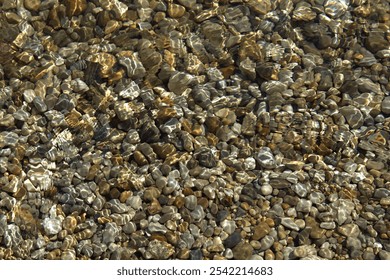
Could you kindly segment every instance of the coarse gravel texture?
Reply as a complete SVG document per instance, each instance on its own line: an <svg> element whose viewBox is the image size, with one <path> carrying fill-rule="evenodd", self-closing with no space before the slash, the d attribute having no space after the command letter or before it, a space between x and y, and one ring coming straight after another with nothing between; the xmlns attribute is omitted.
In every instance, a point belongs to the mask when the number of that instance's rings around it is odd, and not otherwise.
<svg viewBox="0 0 390 280"><path fill-rule="evenodd" d="M243 259L266 260L317 259L390 259L390 207L389 137L390 129L390 3L385 0L176 0L159 1L155 0L0 0L0 259L132 259Z"/></svg>

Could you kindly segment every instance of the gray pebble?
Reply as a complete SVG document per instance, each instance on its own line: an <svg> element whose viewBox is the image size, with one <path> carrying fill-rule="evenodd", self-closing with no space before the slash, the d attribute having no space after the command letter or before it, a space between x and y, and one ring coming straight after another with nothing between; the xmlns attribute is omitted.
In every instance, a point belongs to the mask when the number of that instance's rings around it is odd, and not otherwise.
<svg viewBox="0 0 390 280"><path fill-rule="evenodd" d="M263 251L264 251L268 249L273 245L274 241L274 237L270 236L271 235L266 235L265 237L261 239L260 244L261 244L261 248L258 250Z"/></svg>
<svg viewBox="0 0 390 280"><path fill-rule="evenodd" d="M258 153L256 159L262 167L267 168L273 168L276 166L276 162L274 157L272 153L269 148L262 148Z"/></svg>
<svg viewBox="0 0 390 280"><path fill-rule="evenodd" d="M312 205L312 202L309 200L304 199L300 199L297 205L296 206L296 210L300 212L309 213L311 209Z"/></svg>
<svg viewBox="0 0 390 280"><path fill-rule="evenodd" d="M299 228L291 218L281 218L281 224L287 228L290 229L297 231L299 231Z"/></svg>

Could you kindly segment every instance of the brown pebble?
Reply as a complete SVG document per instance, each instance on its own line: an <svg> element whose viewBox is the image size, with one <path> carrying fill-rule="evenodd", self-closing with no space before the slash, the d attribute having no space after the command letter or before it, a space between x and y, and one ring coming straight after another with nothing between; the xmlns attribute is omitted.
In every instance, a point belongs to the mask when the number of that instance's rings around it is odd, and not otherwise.
<svg viewBox="0 0 390 280"><path fill-rule="evenodd" d="M253 252L253 248L250 244L246 243L240 243L233 248L233 258L237 260L249 260L252 256Z"/></svg>

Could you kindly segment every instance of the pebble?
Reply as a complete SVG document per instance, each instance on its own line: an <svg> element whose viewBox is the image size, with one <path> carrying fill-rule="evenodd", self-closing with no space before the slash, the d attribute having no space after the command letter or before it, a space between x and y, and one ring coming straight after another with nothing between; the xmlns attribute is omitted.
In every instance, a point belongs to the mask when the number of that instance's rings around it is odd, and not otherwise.
<svg viewBox="0 0 390 280"><path fill-rule="evenodd" d="M388 155L390 106L388 64L389 52L388 19L386 1L378 1L372 6L361 0L281 1L201 1L189 0L167 1L70 0L58 1L23 0L19 1L2 1L0 51L0 223L0 259L254 259L388 259L388 208L390 204Z"/></svg>
<svg viewBox="0 0 390 280"><path fill-rule="evenodd" d="M253 228L253 232L252 239L255 240L259 240L266 236L271 230L271 229L267 223L263 222L262 222Z"/></svg>
<svg viewBox="0 0 390 280"><path fill-rule="evenodd" d="M323 248L318 251L318 255L323 258L326 259L330 260L333 259L334 255L335 255L333 251L327 248Z"/></svg>
<svg viewBox="0 0 390 280"><path fill-rule="evenodd" d="M355 224L348 224L338 227L338 232L343 235L347 237L358 237L358 236L360 232L359 227Z"/></svg>
<svg viewBox="0 0 390 280"><path fill-rule="evenodd" d="M352 106L341 107L340 111L343 115L347 121L349 125L352 129L359 128L363 125L364 121L363 115L360 110Z"/></svg>
<svg viewBox="0 0 390 280"><path fill-rule="evenodd" d="M197 205L197 200L196 196L192 195L190 195L185 197L185 207L190 210L194 210Z"/></svg>
<svg viewBox="0 0 390 280"><path fill-rule="evenodd" d="M296 210L300 212L309 213L311 209L312 205L312 202L310 200L300 199L296 206Z"/></svg>
<svg viewBox="0 0 390 280"><path fill-rule="evenodd" d="M242 239L240 233L241 232L236 231L230 235L224 241L224 246L227 248L231 248L235 247L238 243L240 243Z"/></svg>
<svg viewBox="0 0 390 280"><path fill-rule="evenodd" d="M275 240L271 235L267 235L263 238L262 238L260 242L261 246L259 250L262 251L264 251L272 247L273 244Z"/></svg>
<svg viewBox="0 0 390 280"><path fill-rule="evenodd" d="M298 196L302 197L302 198L307 196L308 192L307 187L304 185L300 183L296 183L298 184L293 184L291 187L291 188Z"/></svg>
<svg viewBox="0 0 390 280"><path fill-rule="evenodd" d="M294 256L298 258L305 258L309 256L317 255L317 251L313 246L307 245L302 245L300 246L295 248L293 252Z"/></svg>
<svg viewBox="0 0 390 280"><path fill-rule="evenodd" d="M257 155L257 158L256 158L260 165L265 168L269 168L270 169L275 167L276 166L276 162L274 157L270 150L266 148L261 149Z"/></svg>
<svg viewBox="0 0 390 280"><path fill-rule="evenodd" d="M379 258L382 260L390 260L390 252L383 250L382 249L379 253Z"/></svg>
<svg viewBox="0 0 390 280"><path fill-rule="evenodd" d="M189 259L192 260L202 260L203 256L202 251L199 249L194 249L196 250L191 250L190 252Z"/></svg>
<svg viewBox="0 0 390 280"><path fill-rule="evenodd" d="M165 260L167 259L175 253L174 249L172 245L164 241L154 240L152 240L148 245L146 252L146 258L149 259Z"/></svg>
<svg viewBox="0 0 390 280"><path fill-rule="evenodd" d="M48 235L52 235L56 234L62 230L62 225L60 220L56 218L45 218L43 222L43 227L45 231Z"/></svg>
<svg viewBox="0 0 390 280"><path fill-rule="evenodd" d="M221 225L223 229L226 233L231 234L236 230L236 223L234 221L224 220L222 223L221 221Z"/></svg>
<svg viewBox="0 0 390 280"><path fill-rule="evenodd" d="M299 231L299 228L294 221L290 218L282 218L281 220L281 224L287 228L290 229L297 231Z"/></svg>
<svg viewBox="0 0 390 280"><path fill-rule="evenodd" d="M253 248L250 244L246 243L240 243L237 245L232 249L233 253L233 258L237 260L250 260L253 254Z"/></svg>
<svg viewBox="0 0 390 280"><path fill-rule="evenodd" d="M384 98L381 104L381 111L385 114L390 114L390 98L389 96Z"/></svg>
<svg viewBox="0 0 390 280"><path fill-rule="evenodd" d="M263 184L265 185L262 185L260 189L261 193L265 196L272 194L273 190L272 186L268 184Z"/></svg>

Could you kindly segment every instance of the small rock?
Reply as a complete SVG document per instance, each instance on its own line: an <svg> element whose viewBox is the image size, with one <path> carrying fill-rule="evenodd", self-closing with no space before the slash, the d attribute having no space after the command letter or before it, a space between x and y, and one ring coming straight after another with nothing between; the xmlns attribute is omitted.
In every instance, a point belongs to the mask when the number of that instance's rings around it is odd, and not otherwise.
<svg viewBox="0 0 390 280"><path fill-rule="evenodd" d="M379 256L381 260L390 260L390 252L383 250L382 250L379 252Z"/></svg>
<svg viewBox="0 0 390 280"><path fill-rule="evenodd" d="M260 189L261 193L265 196L272 194L273 190L272 186L269 184L265 184L261 186Z"/></svg>
<svg viewBox="0 0 390 280"><path fill-rule="evenodd" d="M48 109L47 106L42 98L43 97L37 96L33 99L33 103L38 112L43 113L41 112L45 112Z"/></svg>
<svg viewBox="0 0 390 280"><path fill-rule="evenodd" d="M358 237L358 236L360 232L359 227L355 224L347 224L342 226L341 225L338 229L338 232L343 235L347 237Z"/></svg>
<svg viewBox="0 0 390 280"><path fill-rule="evenodd" d="M147 259L160 260L165 260L167 259L175 253L174 247L170 244L164 241L154 240L152 240L148 245L146 253L146 257Z"/></svg>
<svg viewBox="0 0 390 280"><path fill-rule="evenodd" d="M313 256L317 255L317 251L316 250L313 246L307 245L302 245L300 246L295 248L293 252L294 256L298 258L304 258L308 256Z"/></svg>
<svg viewBox="0 0 390 280"><path fill-rule="evenodd" d="M239 231L236 231L229 236L229 237L224 240L224 244L226 248L232 248L236 246L237 244L241 242L241 236Z"/></svg>
<svg viewBox="0 0 390 280"><path fill-rule="evenodd" d="M185 207L190 210L193 211L197 205L197 200L196 196L192 195L190 195L185 197Z"/></svg>
<svg viewBox="0 0 390 280"><path fill-rule="evenodd" d="M352 129L359 128L363 125L364 121L364 119L363 115L360 110L352 106L345 106L340 109L340 111L347 121L349 125Z"/></svg>
<svg viewBox="0 0 390 280"><path fill-rule="evenodd" d="M390 96L388 96L384 98L381 105L381 109L384 114L390 114Z"/></svg>
<svg viewBox="0 0 390 280"><path fill-rule="evenodd" d="M263 251L267 250L274 244L275 238L270 235L266 235L265 237L261 239L260 244L261 244L261 248L258 250Z"/></svg>
<svg viewBox="0 0 390 280"><path fill-rule="evenodd" d="M312 202L309 200L304 199L300 199L296 206L296 210L300 212L309 213L311 209L312 205Z"/></svg>
<svg viewBox="0 0 390 280"><path fill-rule="evenodd" d="M235 231L236 227L236 225L234 221L228 220L223 220L225 221L221 222L221 226L226 233L231 234Z"/></svg>
<svg viewBox="0 0 390 280"><path fill-rule="evenodd" d="M299 231L299 228L294 222L291 218L282 218L281 220L281 224L287 228L290 229L297 231Z"/></svg>
<svg viewBox="0 0 390 280"><path fill-rule="evenodd" d="M189 255L189 259L192 260L202 260L203 256L202 251L199 249L195 249L197 250L191 250Z"/></svg>
<svg viewBox="0 0 390 280"><path fill-rule="evenodd" d="M271 230L271 229L267 223L265 222L261 222L256 226L254 227L253 232L252 239L255 240L259 240L266 236Z"/></svg>
<svg viewBox="0 0 390 280"><path fill-rule="evenodd" d="M253 248L250 244L246 243L240 243L233 248L233 255L234 259L239 260L249 260L252 256L253 252Z"/></svg>
<svg viewBox="0 0 390 280"><path fill-rule="evenodd" d="M260 165L265 168L269 168L270 169L275 167L276 166L276 162L274 157L272 153L269 148L262 148L258 153L256 158Z"/></svg>
<svg viewBox="0 0 390 280"><path fill-rule="evenodd" d="M52 235L56 234L62 230L62 225L60 220L56 218L45 218L43 222L43 226L45 231L48 235Z"/></svg>

